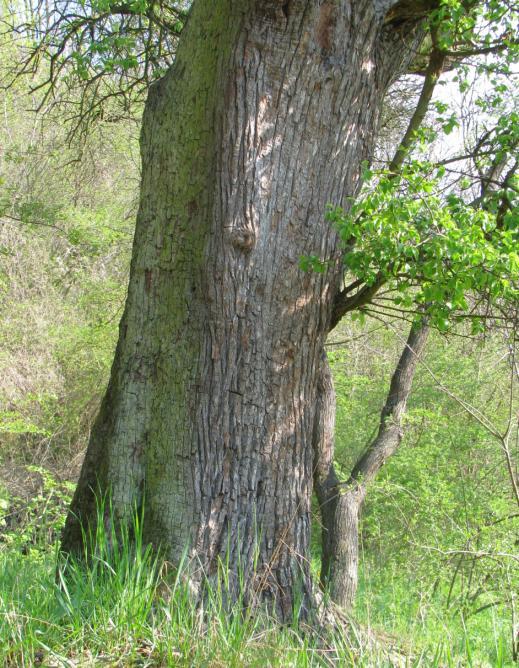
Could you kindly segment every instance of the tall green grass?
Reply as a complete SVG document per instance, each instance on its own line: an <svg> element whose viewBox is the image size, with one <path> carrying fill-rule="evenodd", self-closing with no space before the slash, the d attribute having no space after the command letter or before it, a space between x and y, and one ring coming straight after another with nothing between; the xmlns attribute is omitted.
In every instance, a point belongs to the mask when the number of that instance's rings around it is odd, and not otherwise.
<svg viewBox="0 0 519 668"><path fill-rule="evenodd" d="M435 616L433 606L423 618L408 589L397 579L390 583L364 578L359 597L358 618L362 620L330 631L296 625L281 628L264 616L245 613L239 601L232 610L227 605L225 567L223 563L219 586L208 590L203 608L195 604L186 576L187 568L174 570L165 567L143 541L142 516L135 512L131 527L123 528L115 535L114 522L102 522L106 509L101 503L95 535L86 537L95 547L84 559L60 558L56 546L40 545L25 546L13 540L0 547L0 665L20 667L98 665L123 666L302 666L496 666L503 668L511 663L503 630L497 622L488 636L488 644L475 642L474 627L468 632L456 621Z"/></svg>
<svg viewBox="0 0 519 668"><path fill-rule="evenodd" d="M465 617L462 611L449 609L445 607L446 592L436 590L433 595L423 582L415 581L398 572L391 574L384 570L377 573L376 566L365 559L363 572L360 579L355 612L356 618L363 626L376 629L398 639L401 648L414 659L416 666L477 667L491 667L502 668L515 665L512 658L512 632L510 620L496 607L490 607L478 614Z"/></svg>

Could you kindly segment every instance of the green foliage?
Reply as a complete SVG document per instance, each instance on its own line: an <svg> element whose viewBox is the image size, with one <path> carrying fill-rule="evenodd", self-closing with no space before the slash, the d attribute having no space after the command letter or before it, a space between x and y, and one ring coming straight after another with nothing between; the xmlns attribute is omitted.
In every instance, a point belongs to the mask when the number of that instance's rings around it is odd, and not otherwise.
<svg viewBox="0 0 519 668"><path fill-rule="evenodd" d="M513 304L519 297L519 228L516 209L507 212L499 224L491 211L467 204L456 194L442 195L442 181L444 170L428 163L414 160L402 168L402 173L396 178L383 172L376 175L366 171L368 180L363 197L353 203L347 215L339 208L330 209L328 217L337 227L345 246L344 263L348 272L368 286L379 282L392 291L392 303L407 310L422 307L431 317L432 323L445 332L453 322L472 311L469 296L492 303L507 302Z"/></svg>
<svg viewBox="0 0 519 668"><path fill-rule="evenodd" d="M500 61L495 60L488 65L492 69L502 68L516 62L518 49L517 34L517 29L519 25L519 15L513 3L503 2L499 0L485 0L481 2L463 2L459 0L442 0L438 9L431 14L429 20L431 25L437 28L439 47L449 52L470 55L496 54L500 56Z"/></svg>
<svg viewBox="0 0 519 668"><path fill-rule="evenodd" d="M418 369L404 427L404 440L397 453L388 461L369 490L362 516L362 579L356 613L362 619L417 644L418 637L429 646L441 638L443 660L448 666L447 649L452 653L452 666L467 642L474 656L474 664L510 665L512 637L511 593L519 588L516 544L519 519L500 443L442 390L424 366ZM337 467L344 478L348 476L356 459L374 437L394 367L405 338L405 332L393 334L368 318L364 325L348 323L335 335L338 340L348 339L348 346L331 348L328 355L332 365L337 396L336 449ZM506 429L510 414L518 412L517 398L510 404L510 371L506 348L499 337L488 338L485 345L464 337L447 340L437 334L429 342L426 364L445 387L481 412L501 433Z"/></svg>
<svg viewBox="0 0 519 668"><path fill-rule="evenodd" d="M498 319L506 320L515 307L519 294L519 229L517 213L518 189L516 150L519 143L519 127L515 101L517 94L508 68L518 51L517 33L519 14L513 8L495 1L462 3L457 0L445 0L429 17L426 50L430 52L423 88L407 128L387 169L372 170L366 162L362 174L364 188L360 198L351 197L346 209L331 206L327 217L337 228L343 243L346 278L345 294L353 292L350 302L339 305L342 312L378 306L382 314L398 312L429 316L429 323L446 333L458 322L468 317L473 318L473 333L480 333L486 324L481 318L499 312ZM449 100L431 97L443 70L448 65L456 70L455 80L463 93L472 87L474 96L468 107L455 112ZM444 138L463 127L469 137L457 140L462 155L450 155ZM469 82L469 65L462 63L469 58L485 81L478 95L475 81ZM301 268L323 271L327 261L312 257L302 259ZM436 161L431 158L431 145L435 142L448 157ZM452 178L452 172L458 170L464 178ZM427 113L428 104L434 108L435 114Z"/></svg>
<svg viewBox="0 0 519 668"><path fill-rule="evenodd" d="M3 92L3 124L0 129L0 315L2 322L0 337L0 460L45 463L71 462L85 444L97 406L107 381L117 334L117 327L124 302L132 237L133 193L138 181L132 155L137 143L129 125L102 126L81 146L67 145L61 117L55 110L42 119L25 110L30 106L26 91L20 83L18 88ZM0 44L0 56L10 53L8 47Z"/></svg>
<svg viewBox="0 0 519 668"><path fill-rule="evenodd" d="M49 433L18 412L12 410L0 413L0 433L17 435L24 434L35 434L45 436Z"/></svg>
<svg viewBox="0 0 519 668"><path fill-rule="evenodd" d="M35 560L42 560L47 553L54 553L54 543L60 534L64 520L64 514L71 501L74 485L68 482L58 482L52 473L42 467L34 466L25 467L29 473L36 474L41 480L37 492L26 499L14 496L5 489L0 488L0 545L10 550L19 551Z"/></svg>

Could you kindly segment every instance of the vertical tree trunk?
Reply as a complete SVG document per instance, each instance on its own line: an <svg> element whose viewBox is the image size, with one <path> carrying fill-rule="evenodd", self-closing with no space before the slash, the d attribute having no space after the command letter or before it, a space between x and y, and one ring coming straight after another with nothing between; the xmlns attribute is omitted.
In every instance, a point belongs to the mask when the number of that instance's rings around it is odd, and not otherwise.
<svg viewBox="0 0 519 668"><path fill-rule="evenodd" d="M384 10L394 2L287 0L195 0L172 70L150 90L144 116L141 143L143 174L128 296L109 386L97 420L63 536L63 550L77 550L81 544L80 522L94 521L94 490L110 491L113 509L121 521L145 498L147 538L162 549L169 560L177 564L185 552L193 559L193 580L216 576L221 559L245 582L247 601L265 600L281 619L289 619L298 600L304 609L311 602L308 555L312 480L312 431L321 353L341 275L337 232L323 220L328 203L345 206L358 185L361 162L369 157L384 91L410 52L383 28ZM314 254L328 261L324 273L301 273L298 259Z"/></svg>
<svg viewBox="0 0 519 668"><path fill-rule="evenodd" d="M327 586L331 568L331 560L333 556L332 543L332 538L334 534L333 525L337 510L339 479L334 468L334 438L336 411L336 396L330 367L325 352L323 351L320 371L317 388L317 395L313 437L314 457L314 488L319 506L321 517L321 562L320 583L323 588Z"/></svg>
<svg viewBox="0 0 519 668"><path fill-rule="evenodd" d="M353 604L358 582L359 540L359 517L369 484L389 457L397 450L403 435L402 424L418 361L425 347L429 331L428 324L424 321L412 326L410 333L392 378L388 395L382 411L378 434L358 460L346 482L340 482L335 472L333 461L334 453L333 429L335 409L335 397L328 361L323 360L319 382L319 395L316 405L316 425L314 431L314 464L315 474L314 483L322 520L322 549L321 584L329 589L331 600L348 609Z"/></svg>

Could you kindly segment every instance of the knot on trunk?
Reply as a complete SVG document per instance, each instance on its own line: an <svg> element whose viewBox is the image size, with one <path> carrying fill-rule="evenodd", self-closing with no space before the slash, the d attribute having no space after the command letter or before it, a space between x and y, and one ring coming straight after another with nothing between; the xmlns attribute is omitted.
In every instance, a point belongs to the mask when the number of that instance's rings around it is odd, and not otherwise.
<svg viewBox="0 0 519 668"><path fill-rule="evenodd" d="M229 239L232 246L236 249L245 252L250 252L256 243L256 234L251 228L235 228L229 231Z"/></svg>

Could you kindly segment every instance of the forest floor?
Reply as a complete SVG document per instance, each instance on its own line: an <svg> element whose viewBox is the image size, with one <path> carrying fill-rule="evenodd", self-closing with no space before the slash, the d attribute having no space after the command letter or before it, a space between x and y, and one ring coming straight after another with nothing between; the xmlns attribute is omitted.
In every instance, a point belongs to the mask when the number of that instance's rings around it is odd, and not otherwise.
<svg viewBox="0 0 519 668"><path fill-rule="evenodd" d="M64 478L66 467L54 471L5 461L0 467L0 495L2 514L0 533L0 664L7 666L37 666L74 668L80 666L206 666L210 667L245 666L497 666L512 666L507 646L506 630L495 616L493 632L486 640L464 631L454 619L447 624L437 611L428 611L429 620L420 622L414 607L406 604L402 582L379 583L363 579L356 614L333 632L301 624L280 628L264 617L244 615L240 610L226 611L221 592L210 592L204 612L192 605L187 587L179 574L172 579L144 546L138 551L124 539L119 551L111 551L102 536L96 563L87 566L69 562L66 577L63 562L56 570L59 533L74 484Z"/></svg>

